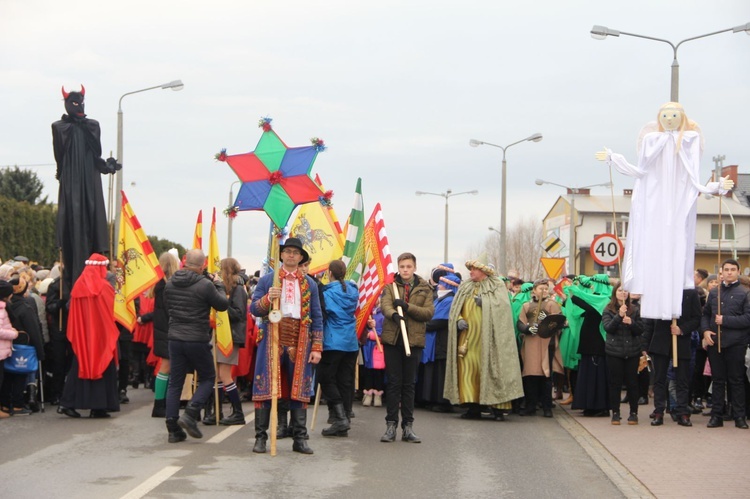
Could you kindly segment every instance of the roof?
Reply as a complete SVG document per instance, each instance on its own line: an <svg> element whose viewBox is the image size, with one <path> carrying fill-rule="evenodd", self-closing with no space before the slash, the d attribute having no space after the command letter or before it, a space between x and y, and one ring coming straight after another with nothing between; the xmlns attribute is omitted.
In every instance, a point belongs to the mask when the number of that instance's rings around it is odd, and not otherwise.
<svg viewBox="0 0 750 499"><path fill-rule="evenodd" d="M612 213L613 209L613 200L612 196L577 195L575 198L575 209L580 213ZM722 205L722 210L731 214L735 217L750 217L750 207L744 205L735 199L726 196ZM713 196L709 199L702 195L698 198L697 215L713 215L718 213L719 208L717 197ZM620 195L614 197L614 202L615 212L622 213L626 213L630 212L631 197ZM559 196L569 203L569 197Z"/></svg>

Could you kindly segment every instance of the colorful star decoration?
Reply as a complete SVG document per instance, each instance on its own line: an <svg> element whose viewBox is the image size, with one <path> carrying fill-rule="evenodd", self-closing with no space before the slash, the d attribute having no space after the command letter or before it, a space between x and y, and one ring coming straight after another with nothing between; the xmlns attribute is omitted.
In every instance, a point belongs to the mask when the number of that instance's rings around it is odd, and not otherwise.
<svg viewBox="0 0 750 499"><path fill-rule="evenodd" d="M243 183L231 208L237 211L260 210L265 211L277 227L285 227L295 207L300 204L317 201L324 193L309 175L318 153L326 148L321 138L313 138L311 146L289 148L271 128L271 118L262 118L259 123L263 132L254 152L235 155L227 155L225 149L215 156L217 160L227 162Z"/></svg>

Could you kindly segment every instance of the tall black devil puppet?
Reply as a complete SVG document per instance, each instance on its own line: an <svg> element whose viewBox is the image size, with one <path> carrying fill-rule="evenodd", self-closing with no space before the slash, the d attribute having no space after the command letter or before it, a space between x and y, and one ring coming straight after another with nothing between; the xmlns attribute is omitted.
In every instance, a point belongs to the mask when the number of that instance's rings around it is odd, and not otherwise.
<svg viewBox="0 0 750 499"><path fill-rule="evenodd" d="M80 92L67 92L62 88L66 114L52 124L54 154L57 166L56 177L59 181L58 209L56 235L58 245L62 250L64 290L69 293L73 284L83 270L85 260L93 253L108 254L109 242L104 198L100 175L113 174L122 167L112 158L103 160L100 138L100 127L98 121L87 118L84 109L85 89L82 84Z"/></svg>

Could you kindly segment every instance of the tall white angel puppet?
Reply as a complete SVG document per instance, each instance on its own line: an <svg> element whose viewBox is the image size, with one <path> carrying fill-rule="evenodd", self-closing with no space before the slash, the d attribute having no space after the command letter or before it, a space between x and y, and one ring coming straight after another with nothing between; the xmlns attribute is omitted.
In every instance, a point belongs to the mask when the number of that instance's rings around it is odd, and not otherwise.
<svg viewBox="0 0 750 499"><path fill-rule="evenodd" d="M680 103L669 102L660 107L656 122L650 122L641 130L638 143L638 165L631 165L623 156L608 149L596 153L596 158L616 168L619 172L635 178L624 258L622 262L622 286L632 293L641 295L641 316L645 318L670 320L681 316L682 290L693 288L696 217L697 200L700 193L723 194L732 189L734 183L726 176L719 182L700 183L700 159L703 148L701 131L696 123L688 119Z"/></svg>

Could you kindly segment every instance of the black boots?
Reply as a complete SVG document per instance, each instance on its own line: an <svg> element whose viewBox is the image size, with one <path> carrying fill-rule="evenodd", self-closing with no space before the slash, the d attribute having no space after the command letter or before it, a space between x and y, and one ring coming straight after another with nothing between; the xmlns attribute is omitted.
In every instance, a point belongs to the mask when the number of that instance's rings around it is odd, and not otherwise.
<svg viewBox="0 0 750 499"><path fill-rule="evenodd" d="M334 417L334 422L330 427L322 430L322 436L330 436L347 437L350 426L344 407L342 403L335 404L332 409Z"/></svg>
<svg viewBox="0 0 750 499"><path fill-rule="evenodd" d="M267 431L270 421L270 416L271 408L255 408L255 443L252 452L257 453L266 453L266 444L268 437Z"/></svg>
<svg viewBox="0 0 750 499"><path fill-rule="evenodd" d="M412 423L404 423L402 431L402 441L412 443L421 443L421 439L414 433L412 427Z"/></svg>
<svg viewBox="0 0 750 499"><path fill-rule="evenodd" d="M394 442L396 438L397 426L397 422L387 421L387 428L385 434L381 438L380 442Z"/></svg>
<svg viewBox="0 0 750 499"><path fill-rule="evenodd" d="M246 425L244 414L241 403L237 404L238 405L233 405L232 412L228 417L220 419L220 424L228 426L231 425Z"/></svg>
<svg viewBox="0 0 750 499"><path fill-rule="evenodd" d="M202 438L202 433L198 427L197 424L200 417L200 405L190 403L183 413L179 418L177 422L179 426L185 430L187 434L194 438Z"/></svg>
<svg viewBox="0 0 750 499"><path fill-rule="evenodd" d="M306 423L307 409L290 409L291 422L293 431L293 437L294 441L293 446L293 451L309 455L313 454L313 450L307 445L306 438L307 434Z"/></svg>
<svg viewBox="0 0 750 499"><path fill-rule="evenodd" d="M213 393L210 398L204 406L204 416L202 421L204 425L216 425L216 418L217 420L215 405L215 397ZM223 410L221 406L221 400L219 403L219 417L220 421L223 417Z"/></svg>
<svg viewBox="0 0 750 499"><path fill-rule="evenodd" d="M37 384L27 384L27 405L32 412L36 413L40 411L40 407L39 402L37 398Z"/></svg>
<svg viewBox="0 0 750 499"><path fill-rule="evenodd" d="M158 418L164 418L166 415L166 399L156 400L155 398L151 416L151 417Z"/></svg>
<svg viewBox="0 0 750 499"><path fill-rule="evenodd" d="M288 422L288 409L283 409L279 407L277 415L277 426L276 439L283 439L292 436L292 428L289 427Z"/></svg>
<svg viewBox="0 0 750 499"><path fill-rule="evenodd" d="M166 420L166 426L169 434L168 439L168 443L177 443L186 440L187 434L179 426L177 418L170 418Z"/></svg>

